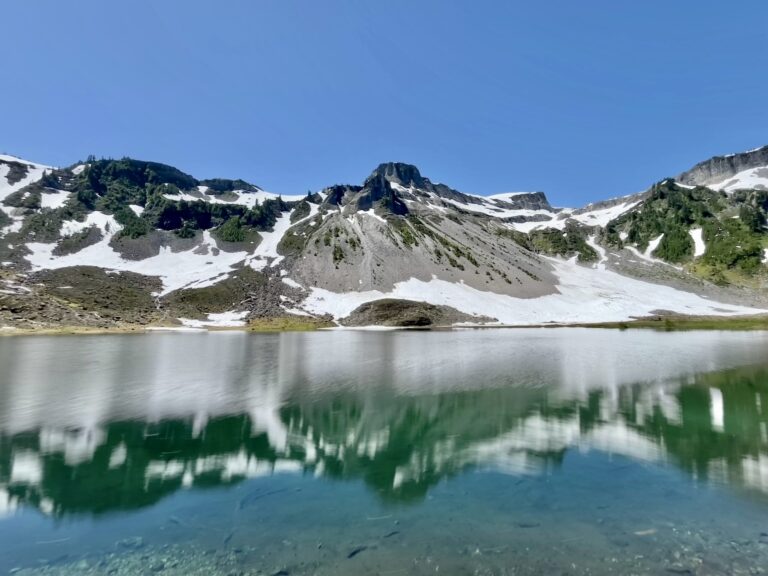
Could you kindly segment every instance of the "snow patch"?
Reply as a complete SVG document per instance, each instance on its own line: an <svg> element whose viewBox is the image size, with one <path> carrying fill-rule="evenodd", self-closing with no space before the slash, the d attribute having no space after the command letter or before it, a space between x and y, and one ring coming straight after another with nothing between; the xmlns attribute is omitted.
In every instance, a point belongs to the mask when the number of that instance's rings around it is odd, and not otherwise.
<svg viewBox="0 0 768 576"><path fill-rule="evenodd" d="M484 197L478 196L480 198L485 198L493 200L501 200L505 201L515 197L528 194L532 194L532 192L508 192L504 193L501 193L490 195Z"/></svg>
<svg viewBox="0 0 768 576"><path fill-rule="evenodd" d="M638 205L641 201L637 200L623 203L607 208L588 210L579 214L570 214L568 217L588 226L598 226L605 227L611 221L617 218Z"/></svg>
<svg viewBox="0 0 768 576"><path fill-rule="evenodd" d="M290 219L290 213L285 212L276 221L271 232L260 232L262 239L250 258L248 258L247 263L253 270L261 271L269 264L269 260L272 260L272 265L278 265L284 258L277 253L277 248L281 240L287 231L292 225Z"/></svg>
<svg viewBox="0 0 768 576"><path fill-rule="evenodd" d="M294 315L307 317L311 317L312 315L301 309L289 307L281 304L280 307L285 311L290 314Z"/></svg>
<svg viewBox="0 0 768 576"><path fill-rule="evenodd" d="M184 333L193 332L203 332L207 331L203 328L184 327L186 326L179 327L177 326L157 326L153 327L146 327L144 331L153 332L180 332Z"/></svg>
<svg viewBox="0 0 768 576"><path fill-rule="evenodd" d="M209 231L204 231L202 244L186 251L174 252L167 246L161 248L158 255L137 261L125 259L109 245L114 234L120 230L119 224L110 216L95 212L90 214L84 223L69 221L65 222L62 231L66 228L68 233L76 232L89 226L90 221L106 220L103 226L99 226L106 236L99 242L86 247L78 252L56 257L51 253L57 244L29 243L28 247L32 253L26 257L34 269L55 269L73 266L95 266L109 270L127 271L160 278L163 285L160 297L180 288L195 288L207 286L225 279L237 264L248 258L248 252L219 252L217 256L211 256L210 251L217 246Z"/></svg>
<svg viewBox="0 0 768 576"><path fill-rule="evenodd" d="M469 203L464 203L448 198L440 198L444 203L448 203L461 209L470 212L478 213L502 219L517 217L528 217L544 215L552 218L553 212L546 210L518 209L516 208L510 209L497 206L496 204L485 201L481 204Z"/></svg>
<svg viewBox="0 0 768 576"><path fill-rule="evenodd" d="M626 246L624 247L640 259L651 264L660 264L673 267L673 268L682 269L653 256L651 255L656 249L663 238L663 234L650 241L644 253L642 253L636 248L632 246Z"/></svg>
<svg viewBox="0 0 768 576"><path fill-rule="evenodd" d="M558 293L537 298L525 299L474 289L462 283L453 283L434 278L427 282L413 278L395 284L394 289L387 293L376 291L337 293L314 287L302 307L315 315L330 314L337 319L345 317L362 304L383 298L399 298L450 306L469 314L496 317L502 324L527 325L554 323L571 323L624 321L641 316L647 316L661 307L681 314L702 315L742 315L763 313L760 309L716 303L687 292L626 277L604 268L593 269L579 265L574 260L568 261L552 258L545 258L552 264L559 279Z"/></svg>
<svg viewBox="0 0 768 576"><path fill-rule="evenodd" d="M594 235L587 238L586 243L596 251L598 255L599 259L596 265L597 268L601 270L605 270L606 268L607 257L606 250L602 247L598 245L596 241L596 237Z"/></svg>
<svg viewBox="0 0 768 576"><path fill-rule="evenodd" d="M187 192L183 192L176 194L167 193L162 195L167 199L178 201L187 201L189 202L200 201L213 204L236 204L251 208L261 204L266 200L281 198L285 201L292 202L303 200L305 195L282 195L260 190L256 191L246 190L235 190L224 195L215 195L209 193L209 188L205 186L198 186L197 191L192 193Z"/></svg>
<svg viewBox="0 0 768 576"><path fill-rule="evenodd" d="M221 313L212 313L207 315L207 320L198 320L182 318L177 319L185 326L194 328L213 327L241 327L246 324L245 319L248 315L248 311L238 312L232 311Z"/></svg>
<svg viewBox="0 0 768 576"><path fill-rule="evenodd" d="M75 234L93 226L97 227L106 235L113 235L122 229L122 226L115 220L114 216L105 214L100 212L95 211L88 214L83 222L72 220L63 221L60 231L62 236L69 236Z"/></svg>
<svg viewBox="0 0 768 576"><path fill-rule="evenodd" d="M652 255L659 245L664 235L663 233L656 238L650 241L644 255L648 259L654 259Z"/></svg>
<svg viewBox="0 0 768 576"><path fill-rule="evenodd" d="M559 220L553 218L543 221L539 220L523 222L508 223L507 227L514 230L525 233L529 233L534 230L539 229L548 228L563 229L565 224L565 220Z"/></svg>
<svg viewBox="0 0 768 576"><path fill-rule="evenodd" d="M717 184L708 185L710 188L727 192L732 192L739 189L757 189L768 190L768 167L765 166L761 167L756 167L741 171Z"/></svg>
<svg viewBox="0 0 768 576"><path fill-rule="evenodd" d="M10 156L4 155L0 155L0 161L7 161L24 164L27 168L27 175L19 181L13 184L8 183L7 175L10 171L9 165L4 164L0 164L0 204L11 194L24 187L41 179L46 171L51 169L51 167L35 164Z"/></svg>
<svg viewBox="0 0 768 576"><path fill-rule="evenodd" d="M694 243L694 258L697 258L705 254L706 249L706 245L703 239L703 232L701 228L694 229L690 229L689 233Z"/></svg>
<svg viewBox="0 0 768 576"><path fill-rule="evenodd" d="M366 211L361 211L360 213L371 217L381 222L386 225L387 221L382 217L376 214L373 208L370 209Z"/></svg>
<svg viewBox="0 0 768 576"><path fill-rule="evenodd" d="M69 197L70 193L69 191L61 190L47 190L41 194L41 208L46 208L55 209L63 207Z"/></svg>
<svg viewBox="0 0 768 576"><path fill-rule="evenodd" d="M280 242L288 230L294 226L301 224L312 219L319 212L319 206L315 204L310 203L310 211L309 215L292 224L289 211L284 213L276 220L272 232L260 232L262 240L246 263L253 269L258 271L262 270L269 264L274 266L283 261L284 257L278 254L277 249Z"/></svg>

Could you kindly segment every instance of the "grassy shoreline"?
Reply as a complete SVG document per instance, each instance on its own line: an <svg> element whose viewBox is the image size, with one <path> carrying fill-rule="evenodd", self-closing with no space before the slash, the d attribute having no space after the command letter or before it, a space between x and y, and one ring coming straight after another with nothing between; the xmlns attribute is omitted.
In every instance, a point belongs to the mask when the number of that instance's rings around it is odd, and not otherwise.
<svg viewBox="0 0 768 576"><path fill-rule="evenodd" d="M422 327L421 330L513 329L554 328L586 328L623 330L634 329L647 329L664 331L713 330L733 330L737 331L768 330L768 315L727 317L713 316L665 316L633 319L628 321L560 324L554 323L531 325L461 325ZM336 327L331 321L316 319L299 319L278 317L258 319L243 327L212 327L197 329L190 329L177 325L126 325L110 327L58 326L35 328L0 328L0 336L35 336L129 334L146 334L156 332L198 333L232 331L256 333L304 332L321 330ZM392 329L401 330L409 329L395 327Z"/></svg>

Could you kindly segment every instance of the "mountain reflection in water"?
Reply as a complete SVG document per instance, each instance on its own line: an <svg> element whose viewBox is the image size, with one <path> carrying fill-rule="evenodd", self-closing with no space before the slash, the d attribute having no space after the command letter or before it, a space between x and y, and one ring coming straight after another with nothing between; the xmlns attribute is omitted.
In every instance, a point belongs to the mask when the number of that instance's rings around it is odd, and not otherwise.
<svg viewBox="0 0 768 576"><path fill-rule="evenodd" d="M674 464L696 480L729 484L732 488L768 493L768 368L765 364L766 334L751 334L528 330L511 332L281 334L268 336L237 334L169 335L85 338L19 338L4 342L0 354L0 516L26 504L54 517L105 513L149 506L177 490L224 485L278 472L308 474L346 481L362 481L385 502L419 502L439 481L475 467L515 474L542 474L557 468L569 450L597 450L641 461Z"/></svg>

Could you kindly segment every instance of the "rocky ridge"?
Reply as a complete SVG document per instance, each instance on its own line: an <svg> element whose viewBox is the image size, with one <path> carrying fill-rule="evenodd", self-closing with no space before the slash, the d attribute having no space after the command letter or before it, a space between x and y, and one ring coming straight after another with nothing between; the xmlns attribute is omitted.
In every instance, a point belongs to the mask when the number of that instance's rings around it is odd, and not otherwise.
<svg viewBox="0 0 768 576"><path fill-rule="evenodd" d="M423 176L415 166L401 163L381 163L361 185L335 185L307 195L281 196L240 180L195 178L167 165L133 160L89 160L66 168L55 168L0 155L0 257L3 287L0 291L0 325L7 327L178 325L220 327L243 326L253 319L281 317L333 319L343 324L416 322L420 326L460 322L518 324L621 321L663 310L688 315L744 315L768 310L766 218L768 146L748 153L710 159L672 180L661 181L643 193L595 203L579 209L553 208L543 192L508 193L485 197L460 192ZM415 302L409 306L369 305L373 301ZM389 321L380 310L398 310Z"/></svg>

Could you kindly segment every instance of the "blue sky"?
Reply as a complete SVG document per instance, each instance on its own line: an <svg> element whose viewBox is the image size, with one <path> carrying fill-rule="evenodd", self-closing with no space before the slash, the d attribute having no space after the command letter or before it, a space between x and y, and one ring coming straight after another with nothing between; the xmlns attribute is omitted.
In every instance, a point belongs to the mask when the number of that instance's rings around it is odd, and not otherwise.
<svg viewBox="0 0 768 576"><path fill-rule="evenodd" d="M634 192L712 155L749 149L768 143L768 2L758 0L729 3L700 0L621 2L606 0L514 2L502 1L222 0L211 2L181 0L114 2L99 0L17 0L4 3L0 53L0 151L51 164L67 165L90 154L112 157L130 156L170 163L198 177L240 177L277 192L296 193L336 183L360 183L378 163L391 160L415 163L425 175L464 191L481 194L520 190L545 190L556 205L569 205Z"/></svg>

